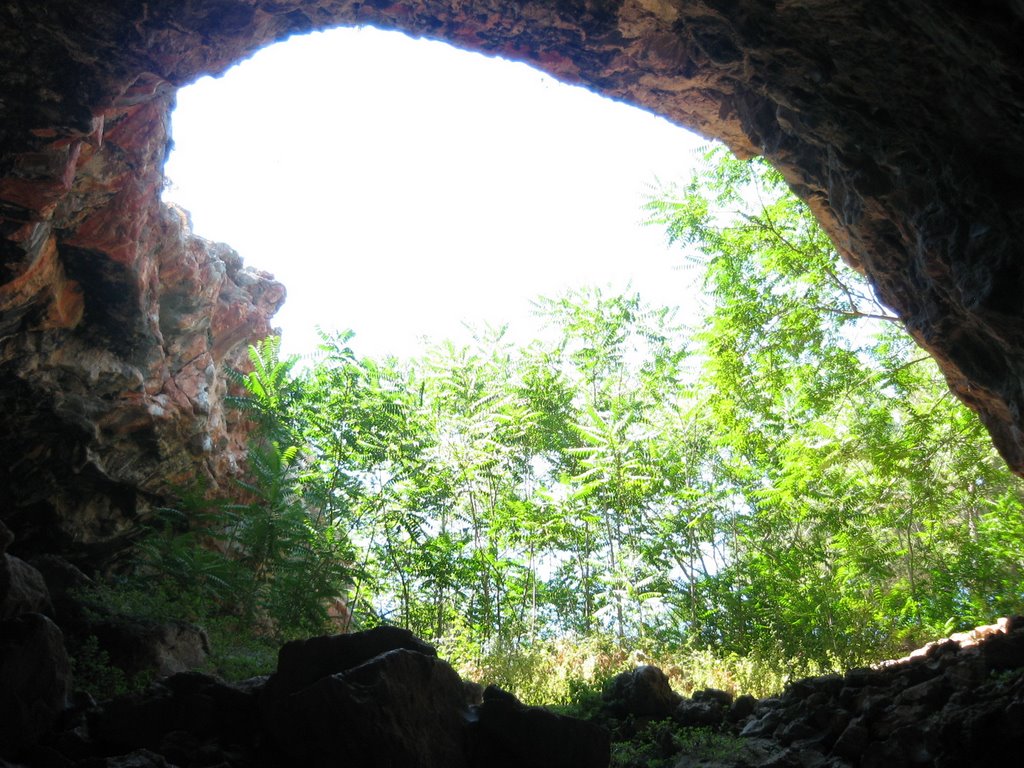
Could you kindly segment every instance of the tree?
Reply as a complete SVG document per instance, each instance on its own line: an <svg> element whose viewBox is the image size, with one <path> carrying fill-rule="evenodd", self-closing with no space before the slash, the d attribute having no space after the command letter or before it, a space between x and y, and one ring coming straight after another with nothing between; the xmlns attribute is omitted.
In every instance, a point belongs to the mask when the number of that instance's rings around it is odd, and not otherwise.
<svg viewBox="0 0 1024 768"><path fill-rule="evenodd" d="M951 398L932 362L909 342L896 317L879 304L863 279L843 264L807 210L786 190L781 177L762 162L743 163L715 150L705 157L706 165L679 196L652 199L647 210L701 270L713 306L697 339L703 364L700 413L716 447L704 472L729 494L729 505L718 513L715 547L721 549L723 566L706 578L710 603L701 634L737 652L810 658L821 663L850 663L941 632L950 625L975 622L949 601L974 604L972 580L950 576L949 563L973 548L970 520L979 514L975 491L982 486L1002 501L1001 511L1020 510L1020 486L999 466L977 419Z"/></svg>

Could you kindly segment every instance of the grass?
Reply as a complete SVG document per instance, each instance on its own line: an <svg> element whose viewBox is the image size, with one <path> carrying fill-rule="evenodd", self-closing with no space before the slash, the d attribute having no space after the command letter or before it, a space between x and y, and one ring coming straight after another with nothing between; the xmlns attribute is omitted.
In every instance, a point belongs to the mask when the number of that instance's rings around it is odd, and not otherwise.
<svg viewBox="0 0 1024 768"><path fill-rule="evenodd" d="M708 728L688 728L680 726L669 720L651 722L639 732L628 739L613 740L611 768L672 768L684 757L697 761L704 761L736 759L743 750L744 740L736 736Z"/></svg>
<svg viewBox="0 0 1024 768"><path fill-rule="evenodd" d="M449 639L438 644L440 655L448 660L464 678L486 685L495 684L529 704L570 708L600 693L604 683L619 673L646 664L657 666L666 673L674 690L684 696L706 688L725 690L734 695L750 694L759 698L779 693L795 675L790 670L800 670L799 678L824 672L797 660L773 660L717 654L707 649L639 647L627 645L608 635L595 635L588 637L539 641L527 646L479 654L471 646Z"/></svg>

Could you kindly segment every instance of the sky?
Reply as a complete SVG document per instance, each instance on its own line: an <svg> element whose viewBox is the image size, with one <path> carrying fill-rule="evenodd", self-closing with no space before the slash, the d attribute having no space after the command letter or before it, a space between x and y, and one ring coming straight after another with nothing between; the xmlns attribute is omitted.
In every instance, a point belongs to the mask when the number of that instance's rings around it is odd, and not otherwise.
<svg viewBox="0 0 1024 768"><path fill-rule="evenodd" d="M648 113L559 82L527 66L371 28L342 28L295 38L263 50L217 79L205 78L179 92L172 123L175 148L165 169L170 185L163 196L190 211L196 234L234 246L249 266L270 272L288 288L288 301L275 318L286 353L308 354L317 345L316 327L357 332L352 344L358 355L417 355L424 339L467 338L464 324L510 324L510 337L525 342L538 331L530 300L538 295L555 296L580 285L596 285L611 293L631 287L653 304L679 305L685 319L695 303L692 276L678 268L683 258L657 227L643 227L641 205L655 183L685 180L703 140Z"/></svg>

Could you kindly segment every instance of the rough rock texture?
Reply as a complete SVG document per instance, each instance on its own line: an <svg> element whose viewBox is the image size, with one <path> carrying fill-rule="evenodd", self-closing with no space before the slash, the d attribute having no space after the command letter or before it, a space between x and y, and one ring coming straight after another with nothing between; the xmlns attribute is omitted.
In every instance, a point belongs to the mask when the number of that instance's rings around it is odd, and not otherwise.
<svg viewBox="0 0 1024 768"><path fill-rule="evenodd" d="M614 714L630 714L647 717L666 717L672 714L681 703L681 697L672 689L668 678L662 670L652 665L643 665L630 672L621 673L611 680L603 694L606 708Z"/></svg>
<svg viewBox="0 0 1024 768"><path fill-rule="evenodd" d="M277 670L268 683L268 688L278 698L290 695L336 672L356 667L386 652L400 649L414 651L424 656L437 657L436 648L415 637L409 630L390 626L382 626L371 630L352 634L325 636L287 642L279 651Z"/></svg>
<svg viewBox="0 0 1024 768"><path fill-rule="evenodd" d="M905 768L920 766L1018 765L1024 741L1024 619L1010 619L968 637L954 637L931 644L904 659L847 672L794 681L778 696L759 700L708 689L680 701L673 712L654 714L646 696L612 697L597 722L581 721L524 705L502 690L488 686L480 703L467 703L463 681L429 646L400 631L386 630L292 646L280 655L276 674L233 684L196 672L176 674L139 693L98 704L82 693L61 713L68 673L55 677L53 660L62 654L57 630L45 617L27 613L1 640L17 652L0 657L0 766L7 758L20 764L91 768L97 765L253 766L344 765L360 768L392 765L447 768L606 768L610 755L609 730L619 743L660 724L663 738L635 763L712 768ZM727 747L702 752L708 732L733 735ZM640 685L662 703L661 685Z"/></svg>
<svg viewBox="0 0 1024 768"><path fill-rule="evenodd" d="M275 737L276 746L291 764L329 767L338 763L339 747L344 749L345 761L353 765L381 768L400 765L412 768L465 768L469 765L466 744L466 723L468 716L461 679L447 663L434 657L401 648L381 654L359 665L329 675L273 704L267 723ZM338 737L339 727L352 732L342 747Z"/></svg>
<svg viewBox="0 0 1024 768"><path fill-rule="evenodd" d="M53 607L45 581L38 570L18 558L5 553L0 553L0 620L14 618L21 614L33 612L53 615Z"/></svg>
<svg viewBox="0 0 1024 768"><path fill-rule="evenodd" d="M735 699L723 691L700 691L681 703L671 717L679 726L717 729L742 736L731 755L701 763L669 748L663 756L678 766L699 765L711 768L904 768L915 766L1017 765L1024 745L1024 620L1017 618L929 644L908 657L867 668L795 681L778 696L756 701L746 696ZM624 711L621 698L612 698L606 709L613 719L608 724L614 731L635 730L638 722L653 720L645 701L638 698Z"/></svg>
<svg viewBox="0 0 1024 768"><path fill-rule="evenodd" d="M64 707L70 682L70 667L61 629L40 611L53 612L49 593L42 576L36 569L4 551L15 540L10 531L0 523L0 763L5 753L32 742L49 730Z"/></svg>
<svg viewBox="0 0 1024 768"><path fill-rule="evenodd" d="M79 631L87 637L96 637L97 647L106 653L112 666L121 670L130 678L140 673L162 677L199 668L207 661L210 653L209 639L204 631L191 624L181 621L162 622L136 619L115 615L87 622L84 629Z"/></svg>
<svg viewBox="0 0 1024 768"><path fill-rule="evenodd" d="M0 5L0 518L18 534L16 557L55 552L93 563L115 550L136 516L177 483L200 477L222 485L240 458L244 427L225 414L223 366L237 363L246 343L264 335L285 291L268 276L244 268L234 251L192 237L185 214L158 203L174 89L203 74L216 73L270 41L339 23L372 23L534 63L554 75L644 107L727 142L738 154L765 153L816 211L847 260L864 271L922 346L937 358L956 393L980 414L1012 469L1024 475L1024 239L1024 145L1019 134L1024 105L1024 4L925 0L552 0L212 0L208 2L9 0ZM1014 639L994 642L995 651L947 652L890 670L793 692L754 715L767 732L773 706L781 729L771 737L800 742L811 727L844 756L863 745L862 764L920 763L936 744L952 750L986 749L1016 735L1022 704L1019 683L971 677L1004 668L1020 644ZM12 619L1 656L3 708L22 694L25 670L36 670L32 706L0 711L0 719L19 738L36 732L52 715L67 679L58 630L39 613ZM209 764L210 718L162 733L156 743L124 746L116 765L193 764ZM183 718L221 696L251 703L252 691L185 680L166 696ZM810 711L848 689L847 722L788 720L802 706ZM874 703L869 689L922 675L901 703ZM64 733L68 759L101 754L72 729ZM925 725L907 732L884 730L908 713ZM713 700L685 711L703 717L723 708ZM967 695L962 678L982 687Z"/></svg>
<svg viewBox="0 0 1024 768"><path fill-rule="evenodd" d="M7 553L7 549L14 540L14 536L9 529L0 522L0 622L17 617L25 613L44 613L52 617L54 610L49 591L43 575L33 566Z"/></svg>
<svg viewBox="0 0 1024 768"><path fill-rule="evenodd" d="M610 758L610 744L607 732L593 723L551 713L541 708L524 706L508 693L498 691L492 686L485 691L482 703L475 709L476 721L471 732L471 764L483 768L562 768L566 766L593 766L603 768L608 765Z"/></svg>
<svg viewBox="0 0 1024 768"><path fill-rule="evenodd" d="M236 471L245 438L224 408L225 366L241 366L247 344L270 333L269 319L284 299L284 289L267 275L247 269L233 250L192 236L185 213L159 205L171 94L166 90L141 102L106 110L89 136L73 140L54 138L45 150L0 166L18 177L0 179L0 262L0 413L0 513L18 533L19 552L32 554L56 550L96 561L110 553L153 497L197 476L216 485ZM50 172L59 172L61 182L54 188Z"/></svg>
<svg viewBox="0 0 1024 768"><path fill-rule="evenodd" d="M801 681L790 686L779 698L761 701L742 731L747 736L771 737L785 747L793 763L798 751L812 751L831 759L829 765L887 766L893 768L921 765L937 766L980 765L1019 755L1024 739L1024 631L1011 628L1011 632L994 636L981 645L965 649L952 640L934 645L923 655L874 669L853 670L844 676L834 675Z"/></svg>

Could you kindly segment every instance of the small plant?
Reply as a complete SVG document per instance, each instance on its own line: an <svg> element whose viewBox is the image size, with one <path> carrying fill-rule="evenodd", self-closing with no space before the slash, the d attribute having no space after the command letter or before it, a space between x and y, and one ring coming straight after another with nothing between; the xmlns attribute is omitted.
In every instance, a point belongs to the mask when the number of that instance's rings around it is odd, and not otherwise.
<svg viewBox="0 0 1024 768"><path fill-rule="evenodd" d="M607 635L586 636L536 641L530 644L512 648L500 646L485 654L474 653L470 637L449 637L438 643L439 651L464 678L477 681L485 685L494 684L511 693L526 704L552 706L568 714L585 718L599 709L600 695L604 682L616 674L633 667L630 654Z"/></svg>
<svg viewBox="0 0 1024 768"><path fill-rule="evenodd" d="M731 734L709 728L679 728L674 735L674 739L679 746L682 754L704 760L722 760L735 758L744 746L744 740Z"/></svg>
<svg viewBox="0 0 1024 768"><path fill-rule="evenodd" d="M211 655L204 671L214 674L228 681L238 681L269 674L276 668L277 655L280 645L275 639L255 632L252 626L233 617L224 617L208 620L204 626L210 639Z"/></svg>
<svg viewBox="0 0 1024 768"><path fill-rule="evenodd" d="M98 700L106 700L129 692L131 687L123 670L113 666L106 651L99 647L96 636L88 636L71 658L71 663L75 690L85 691Z"/></svg>
<svg viewBox="0 0 1024 768"><path fill-rule="evenodd" d="M556 709L564 714L583 719L594 719L601 713L603 702L602 693L604 686L604 681L592 680L588 681L580 678L571 678L567 681L568 695L568 702Z"/></svg>

